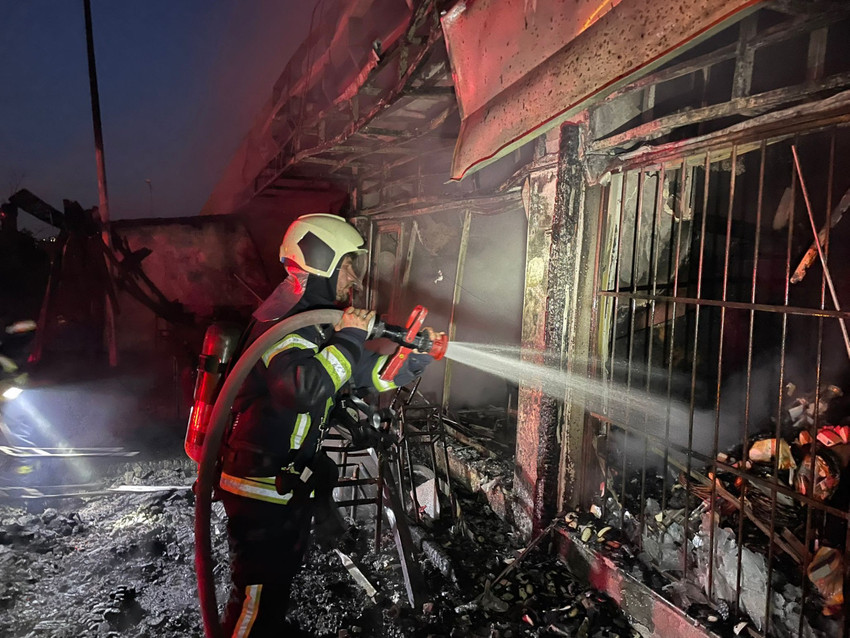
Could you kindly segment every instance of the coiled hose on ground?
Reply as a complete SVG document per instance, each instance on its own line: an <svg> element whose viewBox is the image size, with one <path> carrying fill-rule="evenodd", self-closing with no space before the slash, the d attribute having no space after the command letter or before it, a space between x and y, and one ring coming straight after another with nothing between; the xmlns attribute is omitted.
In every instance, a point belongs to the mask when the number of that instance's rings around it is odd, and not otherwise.
<svg viewBox="0 0 850 638"><path fill-rule="evenodd" d="M203 447L196 488L195 519L195 563L200 603L206 638L223 638L223 631L218 613L213 572L210 521L213 484L216 474L216 465L225 428L229 421L233 402L247 375L261 357L273 344L292 332L311 325L336 324L342 315L340 310L329 309L308 311L285 319L260 336L244 353L235 364L224 383L214 406Z"/></svg>

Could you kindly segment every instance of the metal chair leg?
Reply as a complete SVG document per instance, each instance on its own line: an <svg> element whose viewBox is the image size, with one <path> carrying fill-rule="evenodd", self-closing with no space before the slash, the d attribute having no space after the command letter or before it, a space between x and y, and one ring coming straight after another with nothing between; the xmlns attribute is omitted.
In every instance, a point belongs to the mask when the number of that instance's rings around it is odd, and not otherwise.
<svg viewBox="0 0 850 638"><path fill-rule="evenodd" d="M376 497L377 515L375 529L375 548L376 552L380 550L382 529L383 511L384 472L383 463L379 454L378 471L378 479L376 487L377 492Z"/></svg>

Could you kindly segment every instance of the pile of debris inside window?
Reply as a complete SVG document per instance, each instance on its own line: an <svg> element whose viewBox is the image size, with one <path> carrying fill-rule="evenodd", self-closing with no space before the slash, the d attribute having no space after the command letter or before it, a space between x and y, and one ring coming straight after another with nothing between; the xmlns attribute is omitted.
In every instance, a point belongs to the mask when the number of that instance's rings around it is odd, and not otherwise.
<svg viewBox="0 0 850 638"><path fill-rule="evenodd" d="M564 518L565 535L592 555L593 560L609 560L626 577L641 582L704 624L717 635L742 636L840 636L840 620L844 613L845 527L842 522L848 507L850 446L847 403L840 388L823 383L819 391L802 392L791 382L783 389L783 407L780 417L744 438L744 444L717 454L714 474L710 464L668 449L664 459L669 469L666 474L644 456L643 464L633 464L615 440L607 441L607 463L599 456L605 478L587 511L570 513ZM807 499L814 499L822 508L806 508Z"/></svg>

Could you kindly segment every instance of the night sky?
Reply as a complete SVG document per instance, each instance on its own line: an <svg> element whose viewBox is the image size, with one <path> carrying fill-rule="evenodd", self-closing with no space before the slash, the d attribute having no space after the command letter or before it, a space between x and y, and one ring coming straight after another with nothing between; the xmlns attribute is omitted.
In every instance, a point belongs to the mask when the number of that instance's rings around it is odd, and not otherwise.
<svg viewBox="0 0 850 638"><path fill-rule="evenodd" d="M315 0L91 0L111 215L112 219L189 216L198 214L293 52L307 36ZM61 211L63 198L79 201L86 208L98 203L83 7L82 0L0 0L0 197L4 199L20 188L27 188ZM46 231L24 221L20 221L42 236Z"/></svg>

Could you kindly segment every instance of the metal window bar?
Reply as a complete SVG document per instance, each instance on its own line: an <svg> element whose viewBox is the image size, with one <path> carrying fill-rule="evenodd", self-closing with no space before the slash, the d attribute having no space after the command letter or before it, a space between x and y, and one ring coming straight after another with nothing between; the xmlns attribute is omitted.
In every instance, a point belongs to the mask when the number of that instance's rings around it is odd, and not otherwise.
<svg viewBox="0 0 850 638"><path fill-rule="evenodd" d="M809 466L809 479L807 483L807 494L811 494L814 488L815 462L819 440L817 434L820 424L820 415L816 409L814 417L809 429L809 434L813 441L811 459ZM824 324L823 317L818 317L818 338L815 403L820 403L821 369L823 361L823 344ZM806 524L804 542L806 548L811 547L813 542L813 509L809 507L806 513ZM832 210L834 171L830 171L828 177L825 219L829 219ZM823 270L821 275L820 308L826 308L826 274ZM835 128L830 131L830 156L829 163L831 167L835 167ZM830 245L829 238L831 225L827 223L825 227L826 231L824 251L828 263ZM809 579L803 579L802 593L804 601L809 592ZM810 554L806 552L803 565L804 572L808 572L810 561ZM803 633L803 618L802 613L798 625L798 633ZM850 525L847 526L848 540L850 540ZM845 637L848 631L845 620ZM845 571L844 581L848 582ZM845 607L845 616L847 612Z"/></svg>
<svg viewBox="0 0 850 638"><path fill-rule="evenodd" d="M696 294L697 298L701 300L702 290L702 283L705 249L706 226L711 169L710 155L706 153L704 163L704 178L701 217L701 225ZM686 477L690 477L692 472L693 454L694 419L696 395L696 382L698 373L696 356L692 356L691 371L688 422L688 439L686 455ZM686 488L685 500L684 537L688 540L690 532L689 527L690 517L686 514L691 511L692 494L688 484ZM701 305L695 304L694 316L693 353L698 352L699 336L699 324ZM682 553L682 572L685 579L688 574L688 567L687 552ZM670 405L668 401L667 416L667 423L670 423ZM667 427L666 434L669 448L669 427Z"/></svg>
<svg viewBox="0 0 850 638"><path fill-rule="evenodd" d="M612 324L616 332L616 318L619 310L620 290L620 248L622 244L623 210L623 191L625 187L625 181L620 177L623 183L619 185L620 199L616 202L619 213L618 219L611 234L616 236L613 250L609 252L609 261L606 273L610 278L610 271L613 266L613 276L614 294L610 304L610 312L602 318L605 325ZM611 382L614 378L614 348L607 343L602 342L609 336L603 333L600 337L599 346L604 349L610 350L610 360L602 356L602 377L605 382ZM606 422L605 429L600 438L605 447L603 451L599 453L599 457L604 459L600 492L604 495L608 489L608 441L610 433L610 427ZM603 202L609 198L613 192L617 192L613 184L606 189L603 198ZM607 510L607 501L603 503L603 508Z"/></svg>
<svg viewBox="0 0 850 638"><path fill-rule="evenodd" d="M838 625L822 615L825 594L807 574L817 549L832 546L842 554L841 576L850 575L850 508L816 492L823 445L818 434L828 422L821 410L826 361L824 343L846 311L832 310L825 291L826 272L822 267L816 303L802 286L791 288L792 263L813 239L809 221L794 204L802 187L793 164L787 164L792 143L800 152L804 180L807 159L826 176L825 196L816 216L826 232L824 255L827 262L839 147L850 151L848 129L834 126L787 137L707 149L698 158L686 157L675 168L646 166L613 175L601 198L593 279L596 292L591 320L601 360L590 368L611 389L629 393L642 391L666 398L663 435L649 430L646 413L636 420L628 412L621 423L591 412L586 424L594 430L586 439L599 463L602 482L586 481L585 505L600 502L603 516L614 521L642 547L651 522L647 515L649 463L660 465L661 512L667 512L673 490L670 469L680 469L684 492L684 531L679 568L666 567L671 580L701 578L711 603L728 602L734 617L752 616L763 635L807 635L809 623L848 636L846 613ZM804 388L814 380L812 415L789 435L788 412L791 380ZM760 374L755 361L768 342L776 365L771 371L772 424L758 415L766 396L753 379ZM762 560L766 574L763 611L746 599L745 566ZM766 201L784 205L777 193L787 185L790 190L782 241L776 228L768 238ZM714 572L730 538L735 545L735 568L731 584ZM785 594L776 588L785 581L800 589L796 613L775 608ZM701 565L687 541L707 528L708 560ZM770 437L775 453L762 465L750 451L761 437ZM673 401L687 402L687 423L673 422ZM673 378L686 369L690 380L689 393L677 389ZM711 446L702 446L708 405L711 421ZM644 194L652 171L658 170L654 198ZM784 459L784 442L804 459L805 463ZM737 461L725 455L734 436L738 442ZM639 251L648 250L648 274L642 275ZM693 515L704 511L721 522L706 524ZM627 531L626 509L638 518L633 531ZM742 396L729 380L743 373ZM670 431L687 426L687 444ZM656 369L665 371L663 388L653 382ZM800 350L807 348L803 371L796 370ZM802 479L791 476L788 464L807 472ZM806 448L796 446L804 430L812 443ZM776 165L790 166L791 174L783 180ZM850 263L836 262L832 267L845 275ZM850 363L845 360L839 369L850 378ZM646 211L646 202L652 206L652 221ZM664 353L658 367L655 352ZM638 384L639 370L647 377Z"/></svg>
<svg viewBox="0 0 850 638"><path fill-rule="evenodd" d="M752 282L750 294L750 302L755 304L758 269L758 264L764 188L765 162L766 145L763 140L760 150L759 175L759 180L756 211L756 231L753 252L753 261ZM753 339L755 320L755 310L749 310L748 343L746 374L747 378L744 411L743 449L748 449L749 443L751 378L753 361ZM736 579L736 593L734 610L736 615L741 613L740 599L742 592L742 571L740 567L743 556L743 543L739 543L736 559L738 565ZM742 483L740 491L739 510L744 511L747 488L747 483ZM738 535L739 539L743 538L745 516L739 516Z"/></svg>
<svg viewBox="0 0 850 638"><path fill-rule="evenodd" d="M639 281L636 275L637 269L637 256L641 226L641 221L643 209L643 195L645 179L645 174L642 170L638 172L635 233L632 254L632 292L635 292ZM638 519L639 531L638 539L642 539L644 517L645 513L646 473L646 465L648 450L648 445L645 438L644 443L641 477L641 484L639 501L640 509L640 515ZM650 371L652 356L652 340L650 337L646 344L647 353L646 357L647 391L649 388ZM651 303L649 311L645 315L646 323L651 333L651 323L654 316L655 305ZM631 329L634 333L635 302L632 301L632 320ZM650 250L652 251L654 242L651 242ZM630 350L630 369L632 354ZM638 544L642 546L642 542Z"/></svg>
<svg viewBox="0 0 850 638"><path fill-rule="evenodd" d="M635 303L633 299L628 299L629 303L627 310L628 315L627 358L627 364L625 368L625 377L626 389L630 392L632 388L632 379L634 347ZM622 454L621 484L619 492L620 498L620 528L623 528L626 509L626 494L627 466L628 454ZM637 244L637 236L639 232L641 209L637 207L633 215L635 221L632 245L632 254L630 275L632 280L629 287L633 293L636 254L634 249ZM627 207L627 196L629 179L631 175L627 173L623 175L622 186L623 184L620 213L620 235L622 240L623 221ZM628 447L628 430L624 434L625 438L623 444L624 449ZM616 348L612 347L612 356L616 356ZM639 191L636 196L640 197Z"/></svg>
<svg viewBox="0 0 850 638"><path fill-rule="evenodd" d="M736 184L737 148L733 146L732 151L730 178L730 187L725 242L722 293L722 301L727 302L728 286L728 277L731 241L732 217L734 206L735 188ZM723 363L723 350L726 315L726 307L721 305L719 343L719 353L717 359L717 371L715 409L713 449L712 457L716 458L719 451L719 437ZM708 598L713 599L715 552L716 545L715 530L713 523L709 530ZM710 511L715 512L717 501L716 486L717 488L716 471L712 477L710 500ZM787 286L786 288L786 305L787 303ZM740 564L737 571L740 572Z"/></svg>
<svg viewBox="0 0 850 638"><path fill-rule="evenodd" d="M586 504L590 497L597 495L597 485L605 486L605 472L601 460L602 456L598 448L600 437L587 436L581 454L583 471L578 473L577 482L580 498ZM600 269L603 241L607 190L603 189L598 198L598 209L596 215L596 237L593 260L592 291L600 291L600 280L602 276ZM605 308L608 301L599 295L593 295L591 302L590 335L599 335L599 317L604 311L600 312L600 307ZM588 373L592 378L603 374L600 369L599 360L595 357L591 357L588 368ZM589 415L584 419L584 426L587 430L593 416ZM597 419L595 425L597 429L601 429L602 421ZM590 343L594 343L592 336ZM593 461L600 460L598 464Z"/></svg>
<svg viewBox="0 0 850 638"><path fill-rule="evenodd" d="M662 490L662 512L666 505L666 488L669 463L671 416L670 408L672 395L672 376L674 361L675 333L677 310L677 302L665 304L666 318L671 327L667 347L667 378L666 389L667 409L665 413L665 438ZM681 259L681 244L683 223L686 215L685 203L687 194L689 195L688 187L692 181L689 177L690 171L685 160L683 160L680 169L681 185L679 203L679 222L677 226L675 258L671 250L672 261L667 267L673 271L673 297L678 296L679 280L679 266ZM657 290L657 274L653 279L653 295ZM663 190L659 190L659 196L663 195Z"/></svg>

